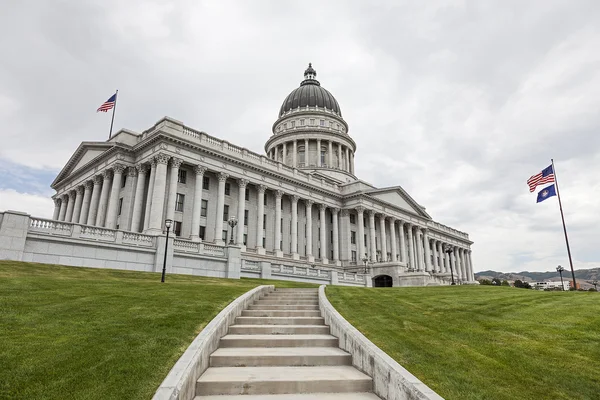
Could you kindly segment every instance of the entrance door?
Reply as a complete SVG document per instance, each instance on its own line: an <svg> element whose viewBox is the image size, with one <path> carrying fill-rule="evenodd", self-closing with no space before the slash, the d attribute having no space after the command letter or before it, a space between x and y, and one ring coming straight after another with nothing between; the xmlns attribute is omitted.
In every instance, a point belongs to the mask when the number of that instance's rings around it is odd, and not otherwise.
<svg viewBox="0 0 600 400"><path fill-rule="evenodd" d="M381 275L374 278L373 279L373 286L376 287L392 287L393 285L393 281L391 276L385 275Z"/></svg>

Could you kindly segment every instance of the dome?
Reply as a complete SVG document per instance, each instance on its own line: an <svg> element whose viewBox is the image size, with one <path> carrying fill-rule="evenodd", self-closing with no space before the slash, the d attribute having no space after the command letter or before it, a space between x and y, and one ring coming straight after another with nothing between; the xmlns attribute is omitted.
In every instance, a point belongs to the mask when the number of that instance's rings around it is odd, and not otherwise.
<svg viewBox="0 0 600 400"><path fill-rule="evenodd" d="M286 98L281 106L279 116L281 116L286 112L297 108L306 106L324 108L334 112L341 117L341 110L337 101L332 94L321 86L319 82L315 79L317 74L310 63L304 74L305 79L301 82L300 86L291 92Z"/></svg>

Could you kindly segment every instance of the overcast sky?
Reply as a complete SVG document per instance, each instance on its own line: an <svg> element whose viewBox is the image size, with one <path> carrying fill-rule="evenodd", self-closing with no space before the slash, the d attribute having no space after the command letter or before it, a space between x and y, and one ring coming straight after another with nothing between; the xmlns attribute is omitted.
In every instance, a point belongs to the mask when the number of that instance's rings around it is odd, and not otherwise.
<svg viewBox="0 0 600 400"><path fill-rule="evenodd" d="M288 93L299 85L308 62L312 62L320 81L337 99L356 145L356 176L379 187L400 185L438 221L471 234L475 270L522 271L547 271L568 263L557 199L553 198L537 205L525 182L555 159L575 268L600 267L600 111L600 3L596 1L321 1L317 2L263 1L153 1L69 0L59 1L3 0L0 16L0 139L0 209L23 210L36 216L52 217L51 182L81 141L106 140L111 114L95 113L97 107L119 88L115 127L142 132L165 115L183 121L186 125L262 153L281 104Z"/></svg>

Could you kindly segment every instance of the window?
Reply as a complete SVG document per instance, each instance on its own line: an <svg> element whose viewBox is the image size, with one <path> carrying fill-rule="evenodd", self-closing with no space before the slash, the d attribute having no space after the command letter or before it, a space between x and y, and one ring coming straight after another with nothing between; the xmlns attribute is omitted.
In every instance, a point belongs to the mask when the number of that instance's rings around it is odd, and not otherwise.
<svg viewBox="0 0 600 400"><path fill-rule="evenodd" d="M249 198L250 192L249 188L246 188L245 191L245 200L248 201L249 201Z"/></svg>
<svg viewBox="0 0 600 400"><path fill-rule="evenodd" d="M246 245L247 245L247 234L243 234L243 244Z"/></svg>
<svg viewBox="0 0 600 400"><path fill-rule="evenodd" d="M265 192L264 199L264 206L267 206L267 196Z"/></svg>
<svg viewBox="0 0 600 400"><path fill-rule="evenodd" d="M320 159L321 157L321 165L323 166L327 166L326 159L326 152L325 150L321 150Z"/></svg>
<svg viewBox="0 0 600 400"><path fill-rule="evenodd" d="M355 231L351 231L351 244L356 244L356 233Z"/></svg>
<svg viewBox="0 0 600 400"><path fill-rule="evenodd" d="M356 215L352 214L349 215L350 219L350 223L352 224L356 224Z"/></svg>
<svg viewBox="0 0 600 400"><path fill-rule="evenodd" d="M295 121L291 121L291 127L294 128L295 126Z"/></svg>
<svg viewBox="0 0 600 400"><path fill-rule="evenodd" d="M185 184L186 184L187 178L187 171L185 170L179 169L178 176L178 183Z"/></svg>
<svg viewBox="0 0 600 400"><path fill-rule="evenodd" d="M199 232L199 236L203 241L205 238L205 230L206 230L204 226L200 226Z"/></svg>
<svg viewBox="0 0 600 400"><path fill-rule="evenodd" d="M320 120L320 126L325 126L325 120Z"/></svg>
<svg viewBox="0 0 600 400"><path fill-rule="evenodd" d="M174 221L173 229L173 233L177 236L181 236L181 234L182 222L176 221Z"/></svg>
<svg viewBox="0 0 600 400"><path fill-rule="evenodd" d="M304 118L303 120L302 118L300 121L300 126L304 126L305 122Z"/></svg>
<svg viewBox="0 0 600 400"><path fill-rule="evenodd" d="M208 201L206 200L202 200L201 203L201 216L203 217L207 217L207 213Z"/></svg>
<svg viewBox="0 0 600 400"><path fill-rule="evenodd" d="M184 202L184 197L186 197L182 194L178 193L177 192L176 197L175 211L183 212Z"/></svg>
<svg viewBox="0 0 600 400"><path fill-rule="evenodd" d="M248 222L249 210L244 210L244 225L247 226L248 224Z"/></svg>
<svg viewBox="0 0 600 400"><path fill-rule="evenodd" d="M223 217L223 221L228 221L229 217L229 207L228 205L224 205Z"/></svg>
<svg viewBox="0 0 600 400"><path fill-rule="evenodd" d="M225 195L229 196L230 194L230 183L225 183Z"/></svg>
<svg viewBox="0 0 600 400"><path fill-rule="evenodd" d="M123 198L120 198L119 201L118 211L118 215L120 216L122 212L123 200Z"/></svg>
<svg viewBox="0 0 600 400"><path fill-rule="evenodd" d="M210 188L210 178L205 176L204 178L203 176L203 189L205 190L209 190Z"/></svg>
<svg viewBox="0 0 600 400"><path fill-rule="evenodd" d="M222 233L222 240L225 242L227 242L228 236L228 230L223 230Z"/></svg>
<svg viewBox="0 0 600 400"><path fill-rule="evenodd" d="M351 261L355 262L357 261L356 258L357 255L356 251L351 251Z"/></svg>
<svg viewBox="0 0 600 400"><path fill-rule="evenodd" d="M266 226L267 215L265 214L263 214L263 230Z"/></svg>
<svg viewBox="0 0 600 400"><path fill-rule="evenodd" d="M310 123L311 127L313 125L315 125L315 119L310 119Z"/></svg>
<svg viewBox="0 0 600 400"><path fill-rule="evenodd" d="M121 188L124 188L126 184L126 175L123 175L121 181Z"/></svg>

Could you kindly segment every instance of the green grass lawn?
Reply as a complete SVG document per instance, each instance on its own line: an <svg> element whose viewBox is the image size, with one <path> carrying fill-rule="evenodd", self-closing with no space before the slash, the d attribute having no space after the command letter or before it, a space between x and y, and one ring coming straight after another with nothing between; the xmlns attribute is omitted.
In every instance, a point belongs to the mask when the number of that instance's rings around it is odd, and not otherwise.
<svg viewBox="0 0 600 400"><path fill-rule="evenodd" d="M250 279L233 280L175 275L167 276L166 283L160 284L160 274L100 269L91 269L6 261L0 261L0 399L103 399L149 399L177 360L204 326L236 297L261 284L275 284L280 287L306 287L311 285L291 282Z"/></svg>
<svg viewBox="0 0 600 400"><path fill-rule="evenodd" d="M455 286L451 287L403 288L382 288L372 289L337 287L327 287L328 298L343 316L372 341L436 392L447 399L600 399L600 293L578 292L541 292L517 288Z"/></svg>

